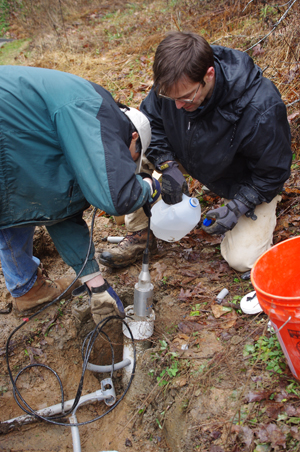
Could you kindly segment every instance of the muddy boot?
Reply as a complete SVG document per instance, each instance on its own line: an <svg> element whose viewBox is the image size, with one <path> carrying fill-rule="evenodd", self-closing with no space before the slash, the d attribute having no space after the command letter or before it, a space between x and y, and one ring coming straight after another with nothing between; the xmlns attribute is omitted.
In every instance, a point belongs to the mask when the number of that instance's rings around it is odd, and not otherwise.
<svg viewBox="0 0 300 452"><path fill-rule="evenodd" d="M65 277L58 280L52 281L45 276L44 275L42 269L38 267L37 273L37 277L36 281L31 289L24 295L20 297L13 298L13 306L16 311L20 313L24 313L33 309L45 303L53 301L56 298L71 284L74 279L73 277ZM73 289L79 285L78 279L76 282L68 291L64 296L64 300L70 297Z"/></svg>
<svg viewBox="0 0 300 452"><path fill-rule="evenodd" d="M102 264L112 268L120 268L125 267L135 262L143 253L145 249L147 241L147 228L146 228L139 231L128 233L124 238L118 245L117 247L109 251L105 251L96 257ZM156 240L151 230L150 232L149 243L149 251L153 253L157 250Z"/></svg>

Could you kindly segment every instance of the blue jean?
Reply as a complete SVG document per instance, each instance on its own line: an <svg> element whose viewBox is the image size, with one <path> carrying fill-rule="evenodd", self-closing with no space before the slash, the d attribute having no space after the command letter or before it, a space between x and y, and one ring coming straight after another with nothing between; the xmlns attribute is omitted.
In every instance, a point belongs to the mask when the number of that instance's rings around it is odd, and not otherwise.
<svg viewBox="0 0 300 452"><path fill-rule="evenodd" d="M25 227L14 227L0 230L0 258L6 285L8 290L13 297L19 297L25 294L31 289L37 278L37 269L40 263L39 259L33 255L33 239L35 226L27 226ZM82 213L76 216L58 223L46 226L57 250L64 261L75 270L77 275L80 271L85 260L89 244L89 229L82 217ZM99 270L98 264L94 257L95 250L92 244L88 260L84 270L80 276L85 276L91 274Z"/></svg>

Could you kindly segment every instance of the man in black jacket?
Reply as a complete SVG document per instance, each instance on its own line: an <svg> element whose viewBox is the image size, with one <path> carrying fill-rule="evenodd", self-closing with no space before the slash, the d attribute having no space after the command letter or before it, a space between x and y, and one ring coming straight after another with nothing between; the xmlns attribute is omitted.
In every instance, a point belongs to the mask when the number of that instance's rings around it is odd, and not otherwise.
<svg viewBox="0 0 300 452"><path fill-rule="evenodd" d="M225 235L221 245L221 253L230 266L241 272L249 270L260 255L271 247L273 234L276 223L276 206L284 183L289 176L292 157L290 145L290 133L285 106L278 91L272 82L264 77L261 70L246 53L219 46L211 46L200 36L194 33L172 32L158 45L153 66L154 78L153 88L141 106L141 110L149 119L152 132L151 143L146 153L148 169L155 169L162 173L162 197L167 204L174 204L181 201L182 193L187 193L187 184L178 164L182 165L186 173L198 180L216 194L225 199L225 205L208 213L202 227L207 233ZM147 226L140 210L127 217L128 234L115 251L101 253L101 263L115 267L127 265L139 252L143 238L143 229ZM133 237L139 238L134 243Z"/></svg>

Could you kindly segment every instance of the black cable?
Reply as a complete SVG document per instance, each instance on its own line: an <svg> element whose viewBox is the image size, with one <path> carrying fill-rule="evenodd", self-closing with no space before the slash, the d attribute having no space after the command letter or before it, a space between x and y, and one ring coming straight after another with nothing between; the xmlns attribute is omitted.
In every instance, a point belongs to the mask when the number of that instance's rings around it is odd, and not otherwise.
<svg viewBox="0 0 300 452"><path fill-rule="evenodd" d="M149 264L149 249L150 231L150 217L148 217L147 237L146 243L146 247L143 253L143 264Z"/></svg>
<svg viewBox="0 0 300 452"><path fill-rule="evenodd" d="M131 331L126 322L118 316L111 316L107 317L98 323L95 328L84 341L83 349L88 339L85 355L82 348L83 366L81 376L74 402L70 410L64 413L64 395L61 381L57 373L47 365L37 363L29 365L20 370L14 379L12 373L9 363L9 346L11 339L16 332L33 318L50 306L61 299L65 294L74 284L78 279L86 266L92 245L92 241L95 217L98 208L95 208L92 219L89 246L85 260L81 269L70 285L55 299L44 306L13 330L6 343L6 362L9 375L13 388L13 394L16 402L21 409L28 414L45 421L56 425L67 426L79 426L89 424L100 419L113 410L119 404L126 394L133 380L136 364L136 350L133 336ZM122 320L129 332L132 341L134 354L133 367L131 377L125 390L120 399L103 414L88 421L80 423L67 423L54 421L54 419L59 419L71 414L78 404L81 397L85 372L88 364L88 360L94 344L100 332L105 335L109 341L112 353L112 368L111 377L114 369L114 352L112 344L107 334L102 331L104 326L113 319L117 319ZM25 401L19 391L16 384L19 377L23 372L32 367L42 367L52 372L59 382L61 393L62 413L58 415L50 417L38 415ZM148 247L150 227L150 220L149 218L147 245ZM22 406L20 400L27 408Z"/></svg>

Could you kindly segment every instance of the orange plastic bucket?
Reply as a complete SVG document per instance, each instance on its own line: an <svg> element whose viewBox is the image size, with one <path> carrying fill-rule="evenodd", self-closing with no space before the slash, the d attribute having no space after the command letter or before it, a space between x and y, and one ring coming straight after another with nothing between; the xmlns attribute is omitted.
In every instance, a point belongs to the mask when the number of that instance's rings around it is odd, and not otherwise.
<svg viewBox="0 0 300 452"><path fill-rule="evenodd" d="M251 280L257 295L258 300L263 310L270 319L290 368L295 378L300 379L300 237L296 237L279 243L263 254L260 257L255 263L251 272Z"/></svg>

